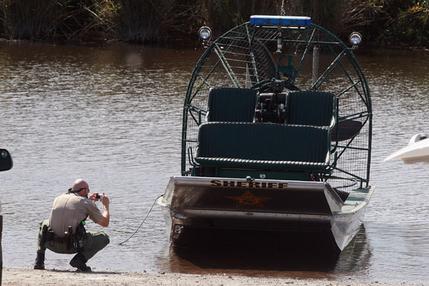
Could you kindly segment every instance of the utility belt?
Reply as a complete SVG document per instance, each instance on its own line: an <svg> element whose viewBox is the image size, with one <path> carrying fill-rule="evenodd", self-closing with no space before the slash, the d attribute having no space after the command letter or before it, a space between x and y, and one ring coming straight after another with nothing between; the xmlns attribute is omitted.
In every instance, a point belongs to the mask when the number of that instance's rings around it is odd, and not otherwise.
<svg viewBox="0 0 429 286"><path fill-rule="evenodd" d="M67 249L79 251L83 245L83 240L86 235L86 231L84 226L82 222L77 226L75 234L73 233L72 226L69 226L66 232L64 237L60 237L55 234L53 230L46 225L43 225L42 232L42 243L43 245L49 242L54 242L66 245Z"/></svg>

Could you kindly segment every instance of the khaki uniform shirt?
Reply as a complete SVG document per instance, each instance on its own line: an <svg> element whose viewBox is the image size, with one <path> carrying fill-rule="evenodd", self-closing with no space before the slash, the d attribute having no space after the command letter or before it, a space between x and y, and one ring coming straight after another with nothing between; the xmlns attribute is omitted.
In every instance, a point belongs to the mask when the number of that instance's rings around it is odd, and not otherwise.
<svg viewBox="0 0 429 286"><path fill-rule="evenodd" d="M98 224L103 218L102 214L95 204L95 202L85 197L83 197L73 193L67 193L59 196L54 200L51 213L49 220L49 225L56 235L63 238L70 225L73 229L73 234L76 230L76 228L80 222L88 217Z"/></svg>

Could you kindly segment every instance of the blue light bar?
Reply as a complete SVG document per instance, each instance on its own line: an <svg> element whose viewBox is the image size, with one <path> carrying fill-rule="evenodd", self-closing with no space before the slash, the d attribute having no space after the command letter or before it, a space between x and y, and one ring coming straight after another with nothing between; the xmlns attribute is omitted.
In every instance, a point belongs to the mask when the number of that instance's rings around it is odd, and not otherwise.
<svg viewBox="0 0 429 286"><path fill-rule="evenodd" d="M312 21L310 17L302 16L280 16L260 15L252 15L250 18L250 24L256 26L274 26L279 27L277 26L284 27L306 27L312 24Z"/></svg>

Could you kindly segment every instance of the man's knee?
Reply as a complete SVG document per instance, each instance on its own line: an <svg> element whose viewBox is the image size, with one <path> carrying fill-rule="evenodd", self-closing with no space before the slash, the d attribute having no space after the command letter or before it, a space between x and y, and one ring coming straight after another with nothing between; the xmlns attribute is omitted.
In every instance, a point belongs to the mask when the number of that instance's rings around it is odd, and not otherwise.
<svg viewBox="0 0 429 286"><path fill-rule="evenodd" d="M101 250L102 249L107 246L110 242L110 238L109 237L106 233L102 232L99 232L95 233L86 233L91 237L87 237L88 240L88 238L90 239L86 242L89 243L95 249Z"/></svg>
<svg viewBox="0 0 429 286"><path fill-rule="evenodd" d="M110 239L108 235L106 233L102 232L100 234L100 244L104 245L103 246L103 248L109 244L110 243Z"/></svg>

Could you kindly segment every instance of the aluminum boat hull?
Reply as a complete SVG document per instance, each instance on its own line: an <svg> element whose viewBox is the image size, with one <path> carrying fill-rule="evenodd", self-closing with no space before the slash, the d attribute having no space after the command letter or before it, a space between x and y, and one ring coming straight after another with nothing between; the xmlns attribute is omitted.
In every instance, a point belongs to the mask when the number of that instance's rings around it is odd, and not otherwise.
<svg viewBox="0 0 429 286"><path fill-rule="evenodd" d="M328 183L320 182L281 180L270 180L258 179L252 180L229 178L180 176L171 178L164 195L158 200L158 204L164 207L169 230L171 230L170 236L175 242L183 228L245 229L250 230L288 231L308 233L315 232L326 232L331 234L339 250L343 250L357 233L362 222L366 206L372 193L372 189L360 189L353 191L344 201L339 195Z"/></svg>

